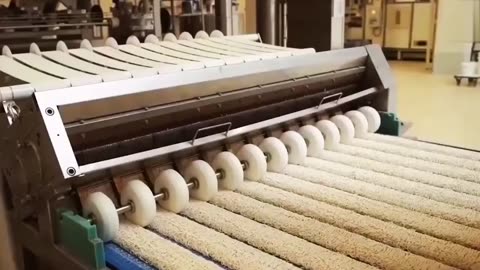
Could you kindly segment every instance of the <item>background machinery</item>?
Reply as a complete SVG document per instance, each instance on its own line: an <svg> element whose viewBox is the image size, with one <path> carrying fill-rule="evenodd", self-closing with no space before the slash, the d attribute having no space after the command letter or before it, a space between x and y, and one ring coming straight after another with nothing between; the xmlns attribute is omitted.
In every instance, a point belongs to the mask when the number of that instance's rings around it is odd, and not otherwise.
<svg viewBox="0 0 480 270"><path fill-rule="evenodd" d="M229 36L215 30L211 35L199 31L194 38L186 32L177 37L168 33L162 41L150 34L143 43L132 35L123 46L110 37L104 46L94 47L84 40L79 48L69 48L61 41L55 51L43 51L33 44L28 53L12 54L6 46L0 59L0 99L2 103L0 147L2 180L11 233L18 266L25 269L101 269L107 267L115 269L252 269L341 269L349 267L367 269L457 268L474 269L480 264L478 239L480 198L479 153L373 133L377 131L399 136L403 125L396 117L396 89L387 63L379 46L374 45L317 53L312 49L295 49L258 43L259 35Z"/></svg>

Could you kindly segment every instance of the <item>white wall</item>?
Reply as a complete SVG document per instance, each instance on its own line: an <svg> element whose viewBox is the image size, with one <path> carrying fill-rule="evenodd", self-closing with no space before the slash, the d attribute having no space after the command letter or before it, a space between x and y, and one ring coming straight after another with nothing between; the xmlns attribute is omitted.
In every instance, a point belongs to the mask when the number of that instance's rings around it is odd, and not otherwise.
<svg viewBox="0 0 480 270"><path fill-rule="evenodd" d="M439 74L453 74L458 72L460 64L464 60L473 40L474 26L474 9L477 4L478 0L439 0L437 22L434 57L433 72Z"/></svg>
<svg viewBox="0 0 480 270"><path fill-rule="evenodd" d="M474 39L476 42L480 42L480 0L476 0L475 3L475 8L474 6L475 14L474 18L475 22L475 34Z"/></svg>

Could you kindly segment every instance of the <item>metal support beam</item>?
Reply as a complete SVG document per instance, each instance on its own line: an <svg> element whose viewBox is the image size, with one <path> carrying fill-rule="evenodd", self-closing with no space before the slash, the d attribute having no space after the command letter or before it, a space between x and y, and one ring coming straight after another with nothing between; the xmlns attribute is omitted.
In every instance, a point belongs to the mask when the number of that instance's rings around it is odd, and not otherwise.
<svg viewBox="0 0 480 270"><path fill-rule="evenodd" d="M226 35L232 35L233 33L232 16L232 0L215 0L215 4L216 24L216 28Z"/></svg>
<svg viewBox="0 0 480 270"><path fill-rule="evenodd" d="M161 16L161 0L153 0L153 12L155 37L156 36L160 38L162 37L162 33Z"/></svg>
<svg viewBox="0 0 480 270"><path fill-rule="evenodd" d="M278 40L277 36L278 32L278 15L279 13L277 9L277 0L257 0L257 31L260 35L263 41L264 42L270 44L276 44L277 40Z"/></svg>

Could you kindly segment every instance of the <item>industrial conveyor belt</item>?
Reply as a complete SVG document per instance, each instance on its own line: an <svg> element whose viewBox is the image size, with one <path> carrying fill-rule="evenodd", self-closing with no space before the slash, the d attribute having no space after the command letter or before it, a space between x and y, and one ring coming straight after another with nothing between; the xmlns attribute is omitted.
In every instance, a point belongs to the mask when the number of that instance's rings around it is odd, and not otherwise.
<svg viewBox="0 0 480 270"><path fill-rule="evenodd" d="M268 172L264 179L256 182L246 180L234 191L221 191L208 202L191 200L188 206L178 214L160 210L152 223L144 229L130 225L121 230L144 230L147 235L154 232L159 239L165 237L223 267L234 269L365 269L375 267L386 269L480 269L480 199L478 192L480 184L460 177L441 176L434 168L445 166L444 160L464 161L473 168L461 168L478 176L474 166L478 165L478 153L444 147L376 134L368 134L361 138L351 138L347 144L341 143L339 139L332 149L324 150L316 157L307 157L302 165L289 164L281 173ZM156 260L149 259L150 251L138 241L131 251L154 265ZM390 159L385 162L379 161L386 152L396 160L410 160L411 163L391 164ZM408 165L423 160L428 160L427 156L437 158L427 162L429 167L419 168ZM399 148L397 141L401 141L404 151L391 154L392 150ZM352 154L345 153L344 147L359 149ZM125 236L120 233L116 241L121 245ZM362 151L375 153L367 156L359 155ZM173 265L164 265L165 269L176 269ZM434 182L437 176L441 177L439 183ZM324 131L324 136L328 137L330 133Z"/></svg>
<svg viewBox="0 0 480 270"><path fill-rule="evenodd" d="M388 65L379 48L370 46L314 54L313 50L278 47L254 41L259 36L225 37L217 31L209 35L200 31L194 38L186 32L178 38L168 33L162 41L151 35L143 43L131 36L124 46L109 38L103 47L93 47L85 40L78 49L68 49L61 41L54 52L43 52L34 44L27 54L13 54L5 47L0 58L0 99L7 120L2 122L6 135L0 141L0 154L8 155L0 175L9 191L15 235L22 247L66 269L84 269L84 265L103 268L102 263L114 269L480 269L480 153L375 133L382 124L379 110L390 109L389 99L394 99L394 90L388 74ZM69 238L76 231L89 235ZM59 223L48 230L43 225Z"/></svg>

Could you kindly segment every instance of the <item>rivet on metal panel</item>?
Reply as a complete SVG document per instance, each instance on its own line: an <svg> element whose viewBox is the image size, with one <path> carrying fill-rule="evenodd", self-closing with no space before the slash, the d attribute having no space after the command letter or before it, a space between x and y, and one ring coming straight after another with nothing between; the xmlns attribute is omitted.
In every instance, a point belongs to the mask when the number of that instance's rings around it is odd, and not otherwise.
<svg viewBox="0 0 480 270"><path fill-rule="evenodd" d="M72 167L68 167L70 168L67 168L67 174L71 176L74 176L76 174L76 170Z"/></svg>
<svg viewBox="0 0 480 270"><path fill-rule="evenodd" d="M53 108L49 107L45 109L45 113L49 116L53 116L55 112Z"/></svg>

